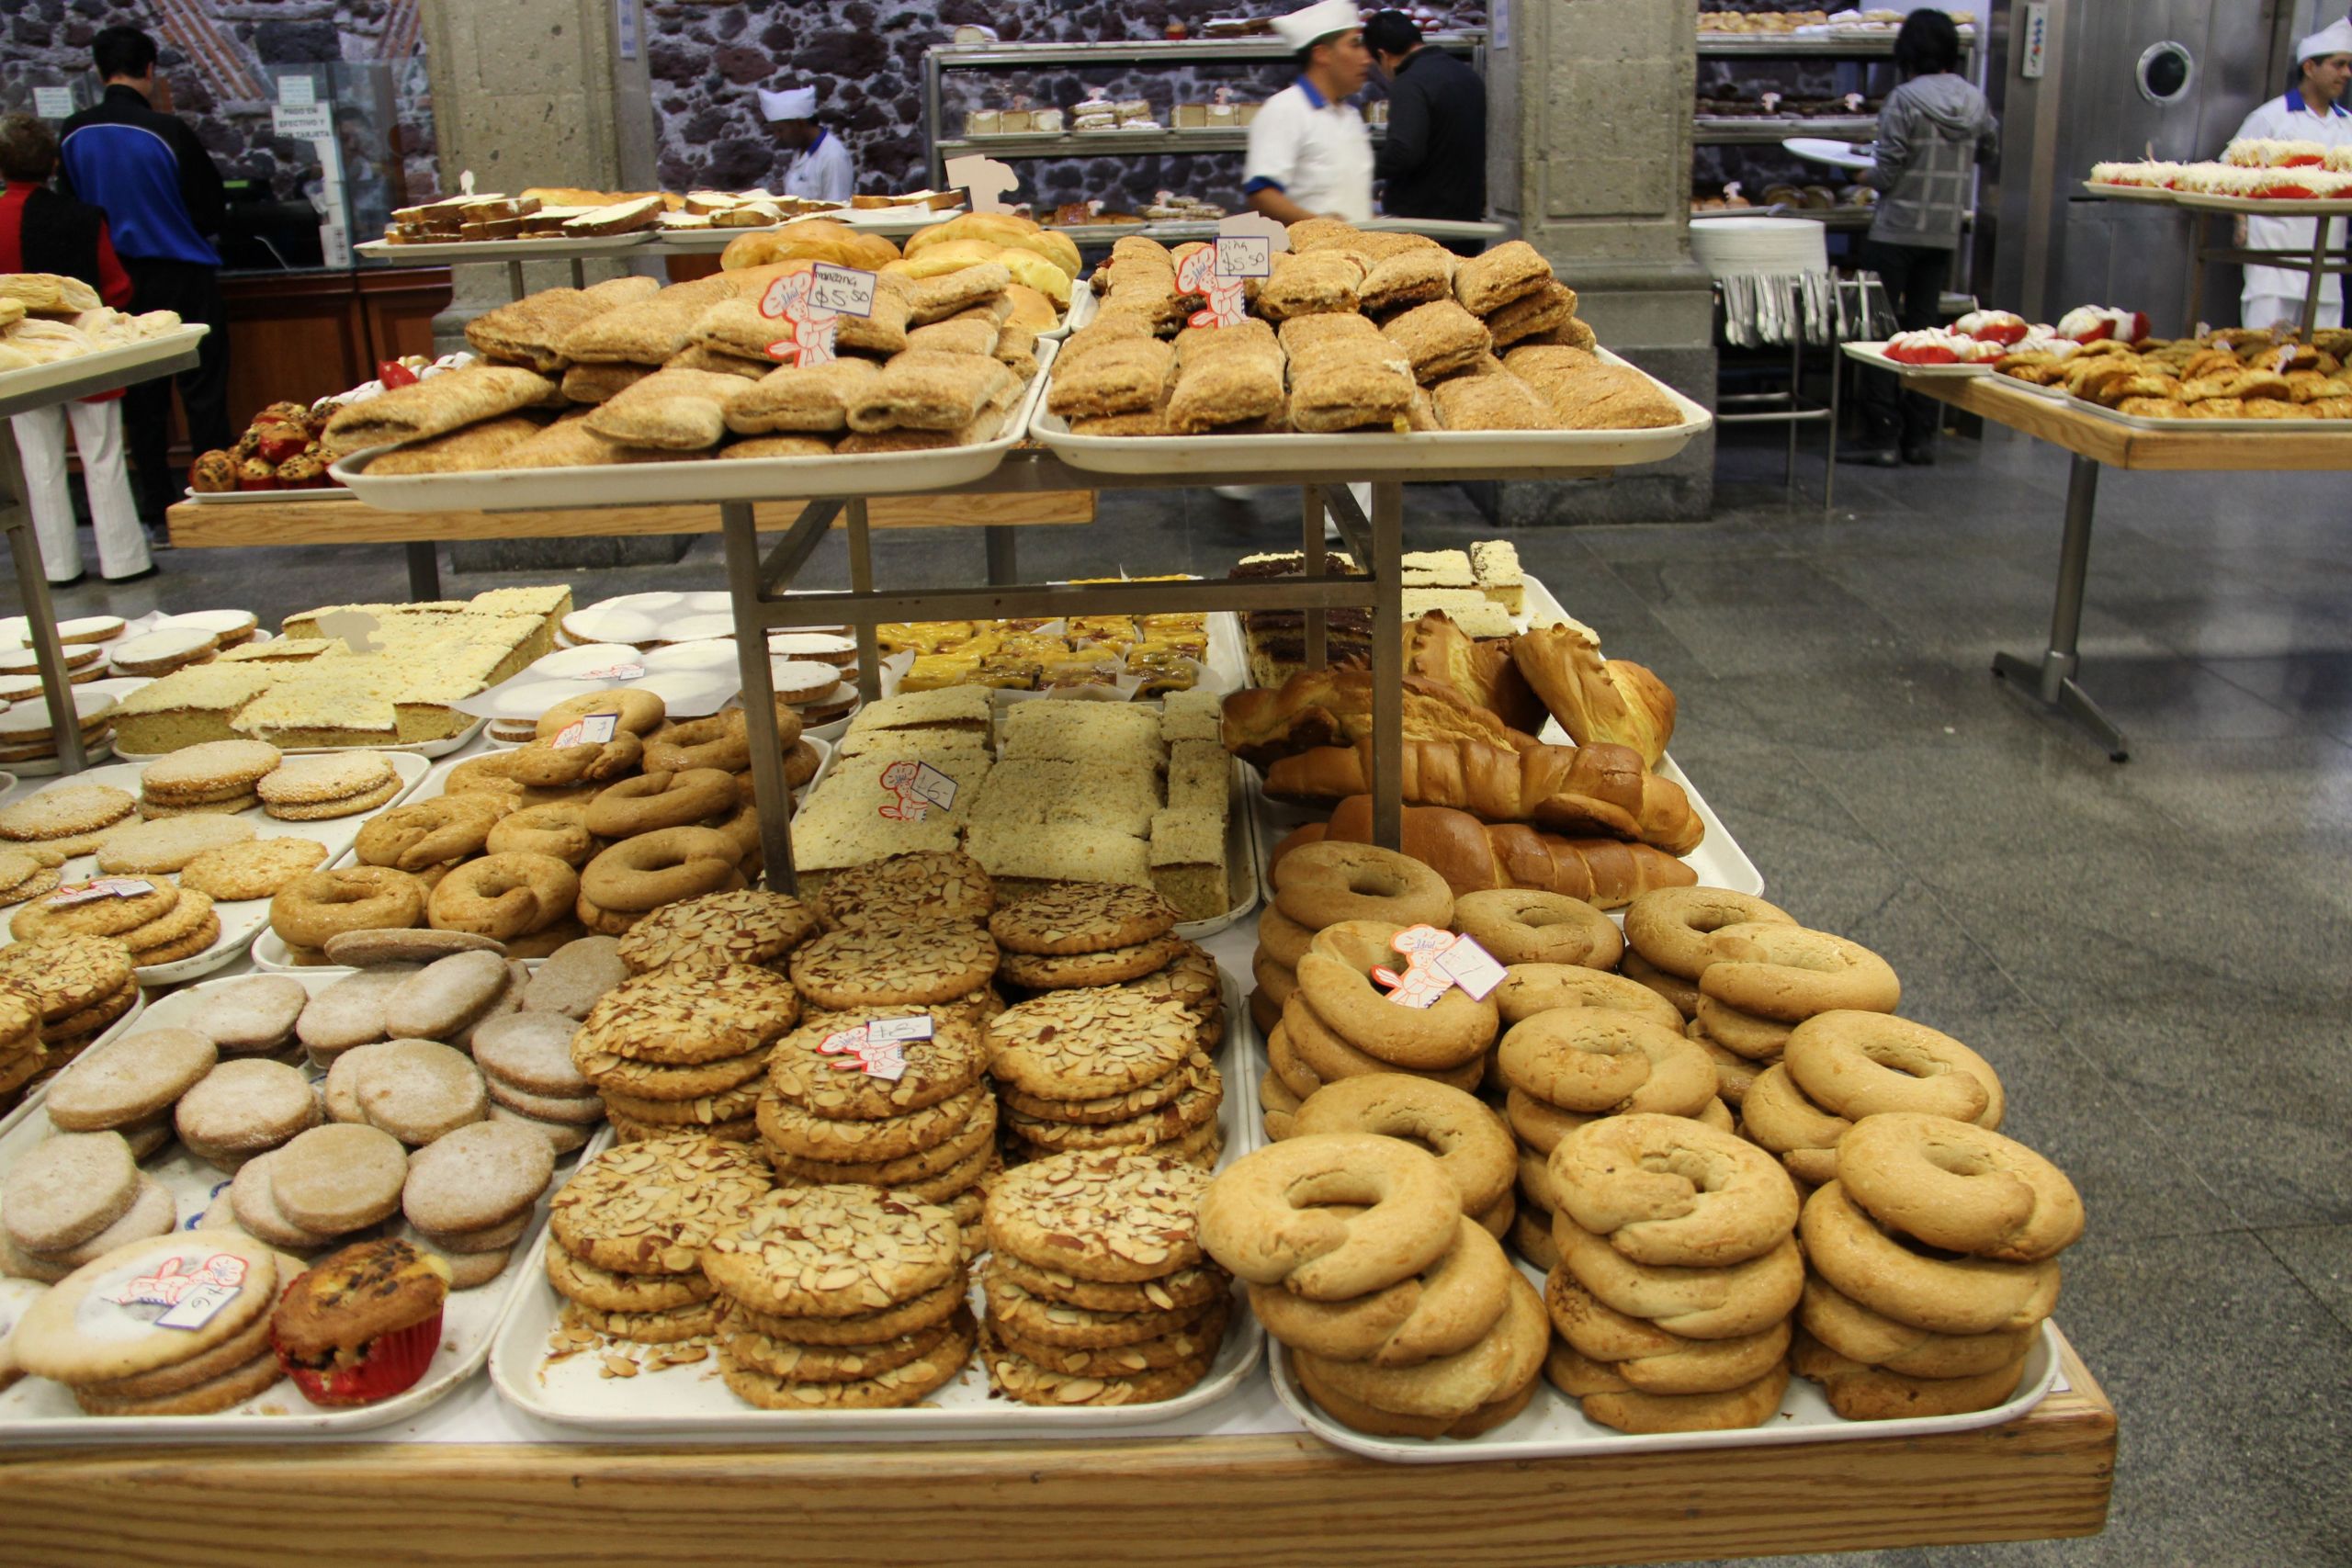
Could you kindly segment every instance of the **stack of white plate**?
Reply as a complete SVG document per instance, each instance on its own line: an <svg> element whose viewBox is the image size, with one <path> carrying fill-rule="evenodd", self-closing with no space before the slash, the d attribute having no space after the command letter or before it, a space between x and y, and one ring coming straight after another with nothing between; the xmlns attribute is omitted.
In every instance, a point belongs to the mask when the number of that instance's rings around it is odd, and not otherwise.
<svg viewBox="0 0 2352 1568"><path fill-rule="evenodd" d="M1825 271L1827 265L1825 225L1813 220L1760 217L1718 219L1691 226L1690 236L1693 255L1716 277L1774 276Z"/></svg>

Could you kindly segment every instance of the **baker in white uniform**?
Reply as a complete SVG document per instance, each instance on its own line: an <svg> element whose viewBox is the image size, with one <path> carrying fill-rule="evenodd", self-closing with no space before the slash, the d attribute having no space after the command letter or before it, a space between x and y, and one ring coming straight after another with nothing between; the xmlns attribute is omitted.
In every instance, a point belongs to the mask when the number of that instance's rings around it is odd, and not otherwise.
<svg viewBox="0 0 2352 1568"><path fill-rule="evenodd" d="M761 109L778 142L795 152L783 181L783 194L805 199L846 202L854 193L854 164L846 146L816 119L817 92L812 86L775 92L762 89L757 93Z"/></svg>
<svg viewBox="0 0 2352 1568"><path fill-rule="evenodd" d="M1359 222L1373 217L1374 155L1368 132L1358 110L1344 101L1363 86L1372 62L1361 37L1361 17L1351 0L1321 0L1317 4L1274 20L1273 27L1296 53L1299 79L1267 100L1250 128L1244 172L1244 196L1253 209L1286 224L1323 215Z"/></svg>
<svg viewBox="0 0 2352 1568"><path fill-rule="evenodd" d="M2352 142L2352 115L2342 101L2352 80L2352 21L2341 20L2302 39L2296 51L2299 82L2282 96L2257 106L2236 132L2237 139L2269 139L2315 141L2332 145ZM2244 268L2241 323L2256 330L2283 322L2293 329L2301 326L2310 276L2305 272L2250 265ZM2320 220L2304 217L2249 217L2245 220L2246 243L2251 248L2310 252ZM2332 274L2322 278L2315 325L2331 328L2342 324L2341 277ZM2346 238L2343 221L2330 219L2327 240L2330 250L2340 254Z"/></svg>

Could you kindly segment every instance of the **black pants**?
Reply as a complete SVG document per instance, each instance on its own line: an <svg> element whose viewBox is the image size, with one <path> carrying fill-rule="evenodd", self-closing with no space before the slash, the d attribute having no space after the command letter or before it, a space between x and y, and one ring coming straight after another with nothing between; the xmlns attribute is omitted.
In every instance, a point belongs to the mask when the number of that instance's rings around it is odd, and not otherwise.
<svg viewBox="0 0 2352 1568"><path fill-rule="evenodd" d="M1858 252L1859 265L1877 273L1888 293L1902 331L1917 331L1936 325L1940 296L1951 274L1951 250L1864 240ZM1867 441L1875 449L1924 449L1929 446L1939 423L1936 400L1902 390L1897 377L1889 371L1865 370L1860 378L1860 398Z"/></svg>
<svg viewBox="0 0 2352 1568"><path fill-rule="evenodd" d="M126 257L123 264L133 284L133 310L172 310L188 323L205 323L212 329L201 344L198 367L171 378L159 378L135 385L125 391L125 437L142 520L153 528L164 525L165 507L180 498L185 478L168 461L168 417L172 387L175 381L194 452L229 447L236 438L228 415L229 352L226 317L215 268L170 260Z"/></svg>

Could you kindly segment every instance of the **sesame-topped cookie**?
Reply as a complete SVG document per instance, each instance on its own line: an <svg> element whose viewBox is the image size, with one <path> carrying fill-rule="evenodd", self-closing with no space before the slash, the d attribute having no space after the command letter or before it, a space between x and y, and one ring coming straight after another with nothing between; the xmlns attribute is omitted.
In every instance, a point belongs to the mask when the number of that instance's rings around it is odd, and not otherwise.
<svg viewBox="0 0 2352 1568"><path fill-rule="evenodd" d="M1192 1053L1198 1021L1194 1014L1172 1001L1110 987L1052 991L1000 1013L988 1026L991 1074L1023 1091L1043 1099L1090 1100L1128 1092L1165 1077Z"/></svg>
<svg viewBox="0 0 2352 1568"><path fill-rule="evenodd" d="M371 750L350 753L300 756L286 761L259 779L254 788L266 806L305 807L362 795L398 780L391 762L382 754Z"/></svg>
<svg viewBox="0 0 2352 1568"><path fill-rule="evenodd" d="M1175 1158L1106 1151L1085 1151L1057 1155L1016 1168L996 1181L987 1198L986 1221L991 1244L1035 1266L1091 1280L1127 1282L1156 1279L1201 1262L1197 1211L1210 1179L1206 1172Z"/></svg>
<svg viewBox="0 0 2352 1568"><path fill-rule="evenodd" d="M179 872L204 851L253 840L256 834L252 824L230 816L191 815L137 822L108 832L96 850L96 868L107 874Z"/></svg>
<svg viewBox="0 0 2352 1568"><path fill-rule="evenodd" d="M758 1147L695 1134L650 1139L605 1151L586 1161L551 1201L550 1225L554 1239L575 1256L611 1271L631 1274L687 1272L697 1269L703 1251L718 1231L742 1223L753 1202L774 1187L769 1166Z"/></svg>
<svg viewBox="0 0 2352 1568"><path fill-rule="evenodd" d="M141 774L141 793L154 799L167 801L218 799L252 790L260 779L277 769L285 759L278 748L263 740L235 739L202 743L179 750L149 764Z"/></svg>
<svg viewBox="0 0 2352 1568"><path fill-rule="evenodd" d="M906 1202L863 1186L822 1186L775 1190L756 1201L741 1221L718 1234L701 1257L704 1269L721 1292L763 1313L784 1315L838 1316L871 1312L921 1295L953 1276L961 1267L961 1235L953 1213L943 1207Z"/></svg>
<svg viewBox="0 0 2352 1568"><path fill-rule="evenodd" d="M989 929L1001 946L1012 952L1043 956L1095 953L1149 942L1173 930L1178 912L1152 889L1114 884L1070 883L1051 887L999 908L989 919Z"/></svg>
<svg viewBox="0 0 2352 1568"><path fill-rule="evenodd" d="M975 991L991 979L997 965L998 947L986 931L963 922L938 921L884 930L838 929L802 945L790 955L790 972L794 985L815 1005L837 1010L859 1007L948 1002Z"/></svg>
<svg viewBox="0 0 2352 1568"><path fill-rule="evenodd" d="M42 840L70 838L91 833L129 818L136 808L136 798L123 790L106 784L77 783L53 785L0 810L0 840Z"/></svg>

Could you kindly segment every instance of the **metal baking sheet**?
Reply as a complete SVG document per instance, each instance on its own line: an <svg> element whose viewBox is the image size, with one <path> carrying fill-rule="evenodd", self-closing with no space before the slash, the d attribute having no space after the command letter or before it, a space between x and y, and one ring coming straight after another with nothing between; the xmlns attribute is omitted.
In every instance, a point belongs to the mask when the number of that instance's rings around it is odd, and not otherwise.
<svg viewBox="0 0 2352 1568"><path fill-rule="evenodd" d="M1848 356L1864 364L1899 374L1940 378L1956 378L1994 373L1994 362L1989 360L1976 363L1917 365L1894 359L1887 355L1885 343L1849 343L1840 345Z"/></svg>
<svg viewBox="0 0 2352 1568"><path fill-rule="evenodd" d="M2023 1376L2011 1399L1988 1410L1962 1415L1871 1421L1844 1419L1831 1411L1820 1388L1792 1374L1777 1416L1753 1428L1640 1435L1619 1431L1586 1418L1576 1401L1544 1382L1526 1411L1500 1427L1475 1438L1431 1439L1374 1436L1355 1431L1325 1414L1299 1387L1283 1346L1272 1346L1271 1371L1277 1396L1304 1425L1329 1444L1366 1457L1398 1463L1466 1463L1714 1449L1748 1448L1850 1440L1927 1438L2000 1425L2029 1414L2051 1391L2059 1370L2055 1332L2046 1321L2026 1359ZM1522 1263L1521 1271L1540 1291L1542 1276Z"/></svg>
<svg viewBox="0 0 2352 1568"><path fill-rule="evenodd" d="M474 1290L451 1292L444 1308L442 1340L424 1377L412 1388L383 1401L350 1409L313 1406L290 1382L281 1380L255 1397L223 1412L204 1416L95 1417L83 1413L65 1386L28 1376L0 1394L0 1439L57 1441L251 1438L272 1441L297 1432L342 1433L379 1427L413 1416L465 1384L486 1360L496 1328L531 1278L535 1236L544 1228L548 1195L544 1194L504 1272ZM141 1171L171 1190L178 1210L178 1229L187 1230L229 1187L228 1176L173 1142L141 1164ZM162 998L148 1009L143 1028L165 1027L200 1018L210 993L236 980L211 981ZM0 1173L51 1134L45 1111L0 1133ZM558 1156L549 1195L577 1168L578 1159L609 1143L611 1131L601 1126L582 1152ZM314 993L349 972L328 969L297 977ZM104 1049L122 1049L137 1032L126 1031L85 1053L84 1061ZM323 1069L305 1068L314 1081L323 1077Z"/></svg>
<svg viewBox="0 0 2352 1568"><path fill-rule="evenodd" d="M2137 430L2171 433L2205 432L2256 432L2352 437L2352 420L2310 418L2283 420L2238 418L2234 419L2166 418L2125 413L2065 391L2065 402L2071 410Z"/></svg>
<svg viewBox="0 0 2352 1568"><path fill-rule="evenodd" d="M268 925L270 899L216 900L212 908L220 923L220 935L204 952L173 963L141 966L133 972L141 987L175 985L202 976L237 960ZM379 808L350 817L311 821L288 821L268 817L258 806L237 816L254 827L257 838L299 837L314 840L328 848L322 865L331 865L353 846L361 826L374 815L406 799L432 766L425 758L404 752L386 752L401 784L398 793ZM88 769L74 777L71 783L109 784L136 795L144 763L121 763ZM92 854L70 858L60 870L64 881L84 880L99 874ZM0 946L11 939L0 931Z"/></svg>
<svg viewBox="0 0 2352 1568"><path fill-rule="evenodd" d="M393 446L369 448L343 458L330 472L370 505L393 511L525 510L804 498L867 497L920 492L969 483L989 475L1023 437L1043 389L1056 344L1042 340L1036 353L1041 367L999 437L972 446L904 453L730 460L707 458L610 466L372 477L368 467Z"/></svg>
<svg viewBox="0 0 2352 1568"><path fill-rule="evenodd" d="M545 1235L523 1261L529 1279L497 1330L489 1366L500 1396L526 1414L557 1425L653 1438L691 1431L807 1441L854 1429L914 1438L1069 1435L1154 1423L1198 1410L1242 1386L1257 1365L1264 1337L1238 1283L1234 1288L1229 1325L1215 1362L1200 1382L1173 1399L1128 1406L1043 1408L992 1396L979 1355L923 1405L902 1409L788 1412L756 1409L740 1401L719 1379L715 1358L620 1380L602 1377L594 1354L576 1354L548 1364L548 1336L560 1322L563 1302L545 1279ZM1221 973L1227 1033L1220 1057L1226 1089L1219 1114L1226 1142L1220 1169L1256 1145L1258 1111L1254 1080L1243 1080L1251 1054L1245 1040L1248 1014L1234 974ZM972 1296L976 1315L984 1306L976 1279Z"/></svg>
<svg viewBox="0 0 2352 1568"><path fill-rule="evenodd" d="M465 242L395 244L381 240L360 243L353 247L357 253L376 261L427 263L553 260L611 254L642 246L654 236L654 230L645 229L620 234L576 238L521 238Z"/></svg>
<svg viewBox="0 0 2352 1568"><path fill-rule="evenodd" d="M1030 425L1031 434L1073 468L1121 474L1313 474L1328 476L1408 475L1417 470L1442 472L1603 468L1661 461L1672 457L1713 423L1708 412L1672 388L1650 379L1685 414L1681 423L1658 429L1536 432L1524 431L1304 434L1118 437L1077 435L1062 417L1044 412L1041 400ZM1604 349L1600 355L1607 363L1634 369Z"/></svg>

